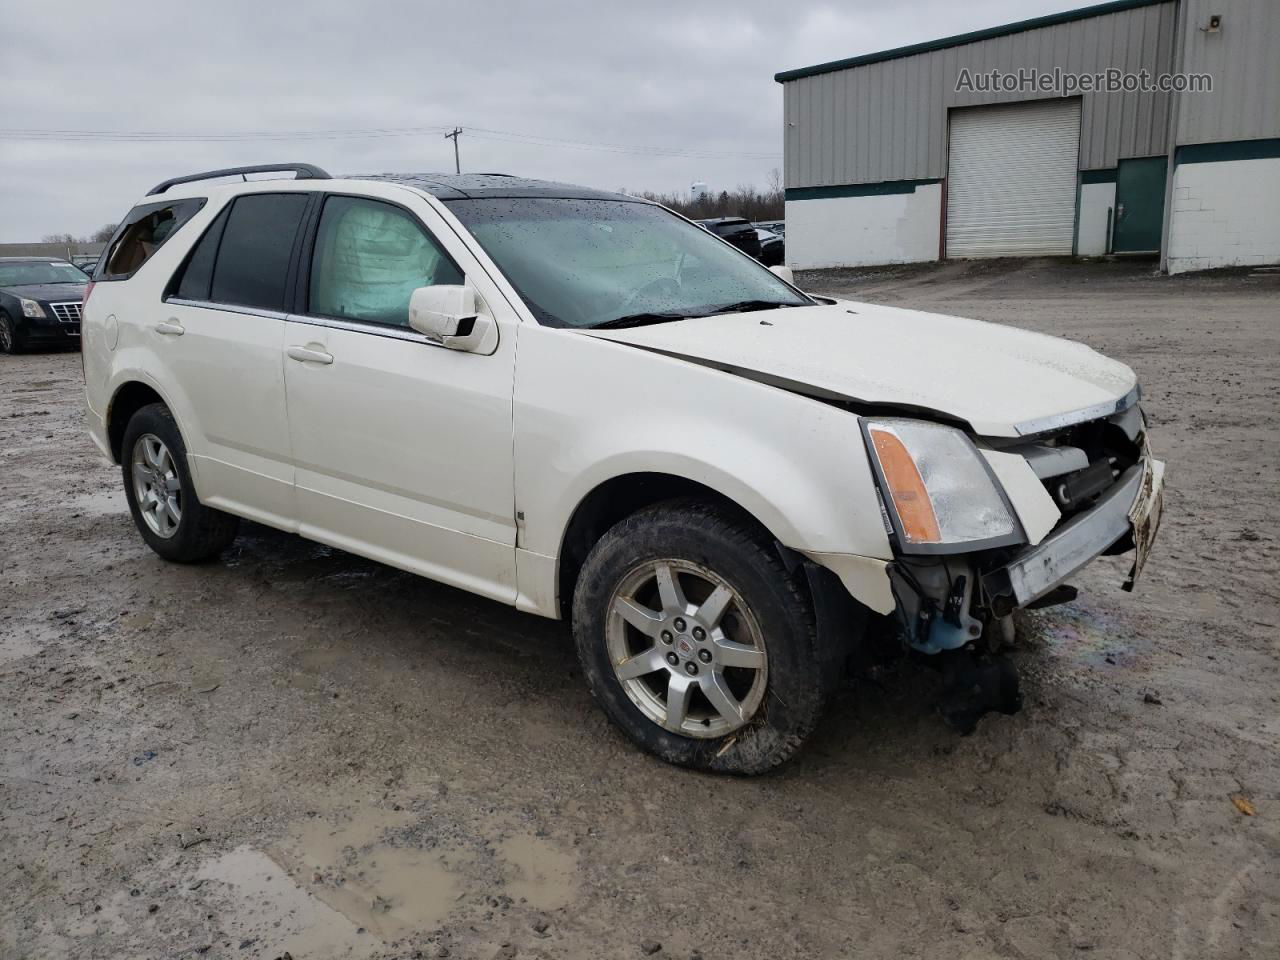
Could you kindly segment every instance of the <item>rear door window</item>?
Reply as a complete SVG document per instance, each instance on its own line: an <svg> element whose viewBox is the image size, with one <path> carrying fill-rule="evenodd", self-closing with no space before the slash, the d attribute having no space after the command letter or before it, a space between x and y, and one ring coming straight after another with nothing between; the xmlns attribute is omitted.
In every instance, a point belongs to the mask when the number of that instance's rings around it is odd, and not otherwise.
<svg viewBox="0 0 1280 960"><path fill-rule="evenodd" d="M169 295L186 300L202 302L209 300L214 264L222 234L230 211L229 207L223 210L198 241L179 270L169 288Z"/></svg>
<svg viewBox="0 0 1280 960"><path fill-rule="evenodd" d="M117 231L103 260L97 280L119 280L128 278L138 271L171 236L205 204L205 198L189 198L140 205L132 209Z"/></svg>
<svg viewBox="0 0 1280 960"><path fill-rule="evenodd" d="M209 300L216 303L254 307L274 311L284 311L290 259L310 195L305 193L282 193L278 194L250 194L237 197L227 217L218 246L211 279Z"/></svg>

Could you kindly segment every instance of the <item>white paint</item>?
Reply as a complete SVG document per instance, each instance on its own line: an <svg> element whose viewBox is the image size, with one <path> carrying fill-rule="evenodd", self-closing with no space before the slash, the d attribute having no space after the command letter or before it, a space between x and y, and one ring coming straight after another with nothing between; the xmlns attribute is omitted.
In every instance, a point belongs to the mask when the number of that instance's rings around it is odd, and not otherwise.
<svg viewBox="0 0 1280 960"><path fill-rule="evenodd" d="M931 261L938 260L942 202L942 184L919 185L910 193L826 199L790 200L786 202L787 244L787 264L797 269Z"/></svg>
<svg viewBox="0 0 1280 960"><path fill-rule="evenodd" d="M1004 325L867 303L841 301L831 306L770 310L767 325L733 314L699 319L697 323L675 323L589 333L590 338L621 341L755 375L763 380L868 403L894 403L944 413L970 424L979 436L1016 437L1023 434L1019 426L1090 408L1113 405L1132 390L1137 380L1130 367L1102 356L1086 345ZM708 381L697 390L702 402L717 387Z"/></svg>
<svg viewBox="0 0 1280 960"><path fill-rule="evenodd" d="M312 181L263 181L199 188L210 202L129 281L98 284L84 312L87 409L105 412L121 383L149 383L171 408L186 441L198 494L206 503L541 614L558 617L558 562L567 525L579 503L601 484L627 474L657 472L692 480L739 504L785 545L831 565L853 594L878 611L891 605L882 564L893 557L857 415L813 397L850 397L946 413L986 436L1019 436L1019 425L1113 404L1135 385L1132 370L1079 344L996 324L849 301L610 331L575 331L541 326L492 261L444 205L421 192L391 183L331 180L325 190L396 200L419 217L459 266L493 316L497 337L491 355L447 350L410 331L325 326L282 315L249 315L226 306L164 303L163 289L202 229L236 194L318 189ZM837 255L871 262L936 257L942 188L930 184L910 194L788 203L791 233L815 251L820 231L846 227ZM1021 517L1038 510L1025 464L1007 491ZM119 316L119 348L110 350L104 318ZM90 416L94 440L105 449L104 420ZM160 336L155 326L173 322L182 336Z"/></svg>
<svg viewBox="0 0 1280 960"><path fill-rule="evenodd" d="M1013 505L1030 545L1039 544L1061 518L1061 512L1028 461L1021 455L1003 452L983 447L981 451Z"/></svg>
<svg viewBox="0 0 1280 960"><path fill-rule="evenodd" d="M1115 200L1115 183L1083 183L1080 188L1078 233L1077 238L1077 255L1085 257L1106 255L1108 246L1108 227L1110 220L1109 214L1113 215Z"/></svg>
<svg viewBox="0 0 1280 960"><path fill-rule="evenodd" d="M1280 263L1280 158L1180 164L1175 168L1170 230L1168 267L1170 274L1216 267Z"/></svg>

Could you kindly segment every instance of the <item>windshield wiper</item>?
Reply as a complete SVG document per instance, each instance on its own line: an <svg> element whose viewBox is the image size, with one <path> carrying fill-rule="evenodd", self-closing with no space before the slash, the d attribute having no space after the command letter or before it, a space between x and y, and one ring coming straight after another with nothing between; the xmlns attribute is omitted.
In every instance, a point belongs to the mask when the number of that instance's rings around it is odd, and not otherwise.
<svg viewBox="0 0 1280 960"><path fill-rule="evenodd" d="M591 329L614 329L636 327L686 319L688 315L680 313L666 312L643 312L623 316L592 325Z"/></svg>
<svg viewBox="0 0 1280 960"><path fill-rule="evenodd" d="M702 315L709 316L724 313L747 312L796 306L800 306L804 304L793 304L757 299L740 301L716 307Z"/></svg>

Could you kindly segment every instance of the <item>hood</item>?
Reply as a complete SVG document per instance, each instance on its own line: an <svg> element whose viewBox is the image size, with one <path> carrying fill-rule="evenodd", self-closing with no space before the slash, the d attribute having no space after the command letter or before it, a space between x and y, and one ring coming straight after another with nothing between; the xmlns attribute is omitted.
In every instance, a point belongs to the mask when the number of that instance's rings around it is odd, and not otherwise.
<svg viewBox="0 0 1280 960"><path fill-rule="evenodd" d="M932 413L967 423L976 434L993 437L1025 436L1114 413L1136 401L1136 378L1130 367L1102 356L1083 344L998 324L865 303L837 301L835 305L791 308L699 318L635 328L583 333L693 361L800 393L863 404Z"/></svg>
<svg viewBox="0 0 1280 960"><path fill-rule="evenodd" d="M67 302L82 301L87 280L83 283L33 284L9 286L1 288L5 293L18 297L47 302Z"/></svg>

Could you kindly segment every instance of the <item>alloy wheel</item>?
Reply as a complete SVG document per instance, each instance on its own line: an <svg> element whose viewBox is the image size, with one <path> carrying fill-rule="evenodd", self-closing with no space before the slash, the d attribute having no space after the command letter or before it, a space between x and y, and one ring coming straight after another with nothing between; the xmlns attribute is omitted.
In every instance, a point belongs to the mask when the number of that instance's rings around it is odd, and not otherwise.
<svg viewBox="0 0 1280 960"><path fill-rule="evenodd" d="M181 481L169 450L163 441L153 434L143 434L134 445L132 456L132 473L135 498L138 509L149 529L162 539L169 539L175 534L181 521L182 501Z"/></svg>
<svg viewBox="0 0 1280 960"><path fill-rule="evenodd" d="M650 720L670 732L694 738L722 737L748 724L762 706L767 683L768 662L762 630L743 597L731 584L713 571L698 564L676 559L661 559L640 564L623 577L612 596L606 625L606 645L615 675L631 702Z"/></svg>

